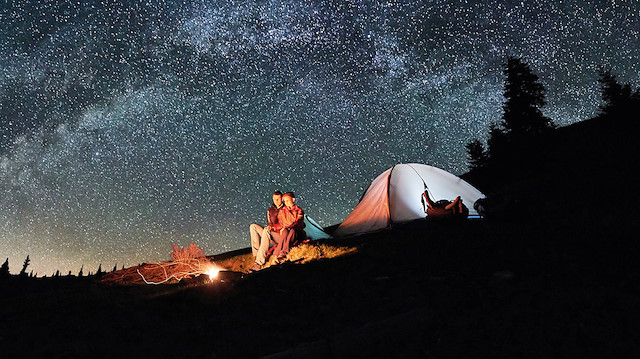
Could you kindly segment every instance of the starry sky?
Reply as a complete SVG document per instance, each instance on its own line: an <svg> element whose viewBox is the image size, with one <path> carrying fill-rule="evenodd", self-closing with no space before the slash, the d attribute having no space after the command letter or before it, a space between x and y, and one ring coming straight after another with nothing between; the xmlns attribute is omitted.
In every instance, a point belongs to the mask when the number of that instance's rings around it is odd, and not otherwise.
<svg viewBox="0 0 640 359"><path fill-rule="evenodd" d="M623 83L640 84L640 1L544 0L393 1L323 0L269 1L17 1L0 2L0 262L8 258L12 274L19 271L27 254L37 276L61 273L107 269L169 259L172 242L185 247L192 241L211 255L249 246L248 224L263 221L273 190L294 191L306 213L324 226L342 222L373 178L396 163L417 162L433 165L458 175L468 170L465 144L476 138L485 140L490 124L500 120L504 77L501 71L509 55L528 63L547 90L546 115L562 126L594 117L600 102L598 69L609 69Z"/></svg>

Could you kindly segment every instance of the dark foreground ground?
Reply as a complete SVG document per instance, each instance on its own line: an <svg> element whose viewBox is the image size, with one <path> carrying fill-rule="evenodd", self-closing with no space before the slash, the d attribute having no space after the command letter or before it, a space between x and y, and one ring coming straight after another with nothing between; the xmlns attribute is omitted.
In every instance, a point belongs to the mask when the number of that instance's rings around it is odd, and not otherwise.
<svg viewBox="0 0 640 359"><path fill-rule="evenodd" d="M41 357L51 358L178 357L220 358L250 358L270 355L275 358L412 357L437 358L481 357L500 358L598 357L602 358L640 357L640 276L635 224L573 222L569 220L559 223L486 221L451 224L416 222L392 230L334 243L359 247L356 253L329 260L321 260L301 265L292 263L270 268L252 275L222 274L224 281L207 284L147 286L133 285L104 285L85 280L63 278L24 282L15 280L3 282L0 306L0 354L2 358Z"/></svg>
<svg viewBox="0 0 640 359"><path fill-rule="evenodd" d="M523 167L520 175L507 179L476 176L497 210L485 220L450 224L419 221L374 234L349 239L329 240L323 243L358 248L353 254L301 264L287 263L250 275L222 272L221 279L210 284L162 285L101 284L89 279L68 278L23 280L13 277L0 282L0 358L176 358L252 358L264 356L279 358L640 358L640 257L637 174L639 170L638 143L632 138L636 132L611 127L606 121L591 121L560 130L557 136L545 142L546 158L533 168ZM247 258L247 253L232 253L215 257L233 263L234 257Z"/></svg>

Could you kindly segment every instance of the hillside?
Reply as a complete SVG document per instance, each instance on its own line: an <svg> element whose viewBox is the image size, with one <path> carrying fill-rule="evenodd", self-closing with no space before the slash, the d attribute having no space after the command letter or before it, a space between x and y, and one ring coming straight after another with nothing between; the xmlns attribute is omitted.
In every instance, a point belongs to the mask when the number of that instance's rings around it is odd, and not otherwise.
<svg viewBox="0 0 640 359"><path fill-rule="evenodd" d="M417 221L372 234L311 244L305 249L315 258L272 266L254 274L243 274L251 259L247 250L211 257L216 263L230 270L211 283L202 281L157 285L140 285L132 267L112 274L101 282L68 278L22 281L15 278L1 283L0 315L5 323L0 330L0 350L3 358L34 357L195 357L238 358L353 357L357 358L420 357L446 358L463 357L520 358L575 357L619 358L640 356L640 271L636 265L640 248L635 237L639 226L633 203L639 198L633 175L638 171L637 144L631 131L617 128L600 119L561 128L541 146L548 160L518 177L484 183L495 207L488 218L457 224ZM470 173L466 179L482 188L482 174Z"/></svg>
<svg viewBox="0 0 640 359"><path fill-rule="evenodd" d="M640 166L636 156L640 149L640 144L633 138L638 132L640 123L608 118L596 118L557 129L549 137L531 145L537 156L535 160L524 161L502 176L496 177L481 171L467 173L462 177L480 188L498 203L497 209L501 217L517 214L518 218L524 213L535 217L541 215L545 217L560 216L581 220L586 217L615 216L635 215L627 203L640 198L640 192L636 184ZM508 203L518 206L516 210L501 208ZM619 205L629 210L614 210Z"/></svg>

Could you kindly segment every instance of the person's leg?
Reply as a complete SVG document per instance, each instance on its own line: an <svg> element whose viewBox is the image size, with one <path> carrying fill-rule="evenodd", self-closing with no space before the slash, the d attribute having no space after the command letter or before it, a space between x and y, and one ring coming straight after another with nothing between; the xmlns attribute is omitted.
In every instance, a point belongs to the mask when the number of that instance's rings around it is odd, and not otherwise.
<svg viewBox="0 0 640 359"><path fill-rule="evenodd" d="M298 230L294 231L296 232L294 237L290 243L290 246L293 247L301 244L306 242L307 240L307 235L305 231L303 230Z"/></svg>
<svg viewBox="0 0 640 359"><path fill-rule="evenodd" d="M434 206L434 202L430 197L426 189L423 193L423 198L425 199L426 203L429 208L433 208Z"/></svg>
<svg viewBox="0 0 640 359"><path fill-rule="evenodd" d="M446 210L453 210L453 213L461 213L462 211L462 202L460 197L459 195L456 199L445 207Z"/></svg>
<svg viewBox="0 0 640 359"><path fill-rule="evenodd" d="M252 253L254 257L256 257L261 245L261 239L264 228L261 226L255 223L254 223L250 225L250 233L251 243Z"/></svg>
<svg viewBox="0 0 640 359"><path fill-rule="evenodd" d="M289 231L285 229L281 232L271 232L272 237L273 237L276 242L275 249L273 253L274 256L279 257L283 255L283 249L289 233ZM275 240L275 238L276 237L279 239Z"/></svg>
<svg viewBox="0 0 640 359"><path fill-rule="evenodd" d="M288 230L287 233L283 234L284 239L283 239L281 247L281 256L285 256L288 255L290 249L293 243L295 243L296 237L296 231L292 229L293 230Z"/></svg>
<svg viewBox="0 0 640 359"><path fill-rule="evenodd" d="M255 262L261 266L265 264L267 255L267 252L269 248L270 242L274 242L272 235L268 229L264 228L260 236L260 240L259 247L256 252L255 258Z"/></svg>

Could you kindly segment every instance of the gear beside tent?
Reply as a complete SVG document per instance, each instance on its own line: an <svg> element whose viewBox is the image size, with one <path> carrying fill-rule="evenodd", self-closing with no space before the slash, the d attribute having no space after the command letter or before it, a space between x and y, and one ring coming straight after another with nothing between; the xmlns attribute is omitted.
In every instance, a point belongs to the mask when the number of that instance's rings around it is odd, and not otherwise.
<svg viewBox="0 0 640 359"><path fill-rule="evenodd" d="M460 178L446 171L435 167L422 164L410 163L412 164L399 164L385 171L372 181L358 204L336 230L333 236L340 237L364 233L386 228L395 223L405 222L426 217L426 210L422 195L426 189L434 200L446 199L452 200L459 196L469 209L469 216L474 217L480 216L474 206L475 202L485 197L479 190Z"/></svg>

